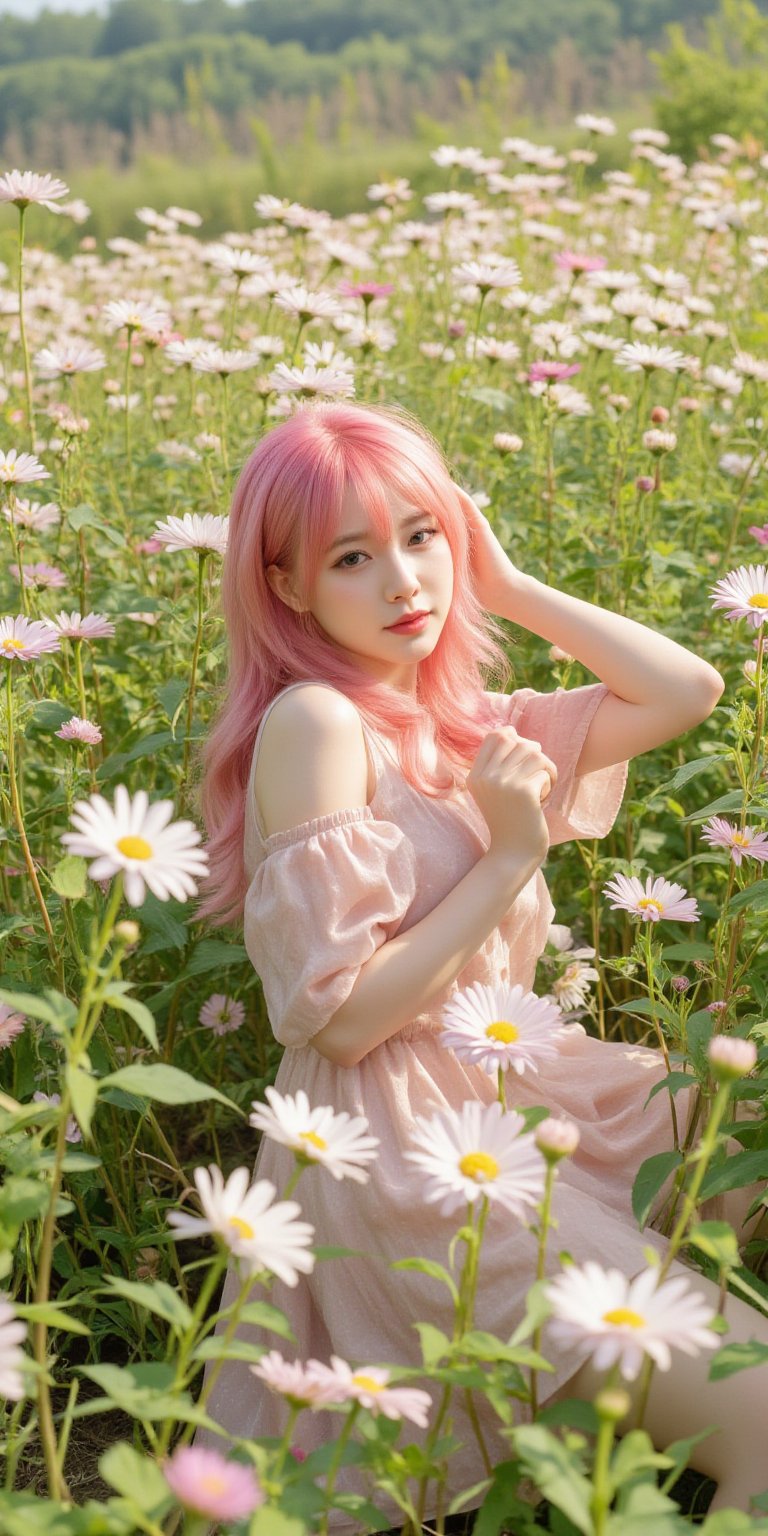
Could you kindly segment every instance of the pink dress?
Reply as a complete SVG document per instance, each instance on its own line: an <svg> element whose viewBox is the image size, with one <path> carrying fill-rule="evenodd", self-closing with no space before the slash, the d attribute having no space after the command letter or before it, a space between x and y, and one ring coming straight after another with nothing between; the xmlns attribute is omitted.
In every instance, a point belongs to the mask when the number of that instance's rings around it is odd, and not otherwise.
<svg viewBox="0 0 768 1536"><path fill-rule="evenodd" d="M383 943L412 927L451 891L489 847L488 825L468 790L446 801L424 796L406 782L389 742L363 726L377 780L371 804L335 812L266 837L257 824L252 782L263 719L254 748L246 802L244 858L250 882L244 909L244 942L261 982L274 1035L285 1047L275 1083L281 1094L305 1090L311 1103L366 1116L381 1145L367 1185L336 1180L320 1167L305 1170L295 1193L318 1243L362 1250L364 1256L322 1261L292 1289L276 1280L270 1297L289 1317L297 1345L244 1325L239 1336L302 1360L340 1355L352 1364L420 1365L419 1320L452 1334L451 1300L442 1284L418 1272L390 1270L390 1260L417 1255L448 1265L448 1246L461 1220L442 1216L419 1198L419 1173L401 1155L408 1148L413 1119L476 1097L489 1104L496 1097L496 1079L464 1063L438 1042L441 1009L453 992L475 982L520 984L530 989L555 911L539 868L468 965L434 1004L351 1068L340 1068L312 1049L311 1039L348 997L362 966ZM534 1076L511 1077L508 1102L522 1107L542 1104L577 1121L582 1136L576 1156L561 1163L553 1208L560 1226L549 1238L549 1269L557 1272L560 1252L618 1267L629 1276L645 1268L644 1246L666 1247L664 1238L637 1229L630 1203L632 1182L643 1159L671 1147L669 1100L664 1092L645 1102L664 1066L655 1050L595 1040L578 1024L571 1026L556 1062ZM574 770L591 721L608 688L599 684L541 694L527 688L510 695L487 694L495 721L537 741L558 767L558 783L545 808L552 843L607 835L620 808L627 778L626 762L575 779ZM536 1272L534 1236L497 1207L491 1207L480 1264L476 1326L507 1340L523 1315L525 1296ZM280 1435L286 1419L284 1403L253 1376L245 1362L224 1365L208 1404L210 1414L232 1436ZM457 1396L453 1428L465 1444L452 1458L452 1489L467 1488L485 1476L476 1442ZM290 1150L264 1138L254 1173L284 1190L294 1164ZM304 1411L297 1422L295 1441L308 1451L338 1433L338 1416ZM540 1375L540 1401L566 1382L588 1355L577 1347L548 1353L555 1373ZM486 1400L478 1393L476 1403L491 1456L501 1460L509 1454ZM397 1525L405 1518L380 1493L375 1500ZM230 1270L221 1305L234 1301L239 1284ZM423 1434L408 1423L401 1440L421 1439ZM225 1441L198 1434L197 1443L225 1446ZM360 1529L356 1523L339 1519L333 1529ZM359 1487L352 1476L338 1486Z"/></svg>

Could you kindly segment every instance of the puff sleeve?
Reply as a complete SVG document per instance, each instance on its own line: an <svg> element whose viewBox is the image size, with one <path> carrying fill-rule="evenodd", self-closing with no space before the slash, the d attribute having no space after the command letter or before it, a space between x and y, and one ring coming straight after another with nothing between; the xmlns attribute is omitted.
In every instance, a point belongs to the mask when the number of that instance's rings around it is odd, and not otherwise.
<svg viewBox="0 0 768 1536"><path fill-rule="evenodd" d="M499 716L499 724L512 724L521 736L539 742L544 753L554 761L558 770L558 784L543 807L552 845L576 838L597 838L607 835L616 820L626 786L628 763L623 761L575 778L575 769L592 720L599 706L610 691L606 684L598 683L567 690L560 688L545 694L526 688L509 695L496 695L495 711Z"/></svg>
<svg viewBox="0 0 768 1536"><path fill-rule="evenodd" d="M395 823L375 819L369 805L336 811L265 838L265 856L254 873L244 903L244 939L247 952L261 980L271 1026L276 1039L285 1046L304 1048L350 995L361 968L381 945L395 935L416 893L415 848Z"/></svg>

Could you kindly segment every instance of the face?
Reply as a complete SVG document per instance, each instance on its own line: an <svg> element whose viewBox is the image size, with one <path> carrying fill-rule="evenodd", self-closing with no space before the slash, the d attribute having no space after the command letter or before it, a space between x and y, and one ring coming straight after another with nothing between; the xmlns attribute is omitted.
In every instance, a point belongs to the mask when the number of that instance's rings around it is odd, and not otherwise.
<svg viewBox="0 0 768 1536"><path fill-rule="evenodd" d="M415 694L418 663L432 653L443 628L453 597L453 566L449 542L433 515L392 493L387 496L393 523L391 538L382 542L375 536L357 496L350 490L345 497L340 523L331 548L324 553L309 611L331 641L374 677L403 692ZM287 573L272 565L266 572L274 591L293 607L301 608ZM425 610L430 614L422 628L410 632L388 628L406 614Z"/></svg>

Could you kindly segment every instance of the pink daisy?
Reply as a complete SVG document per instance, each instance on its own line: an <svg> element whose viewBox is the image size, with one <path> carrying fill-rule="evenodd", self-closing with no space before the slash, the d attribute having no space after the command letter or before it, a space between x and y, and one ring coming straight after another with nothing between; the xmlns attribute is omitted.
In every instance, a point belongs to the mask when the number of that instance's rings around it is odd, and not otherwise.
<svg viewBox="0 0 768 1536"><path fill-rule="evenodd" d="M65 741L75 741L91 745L95 745L102 740L102 732L98 726L87 719L76 716L72 716L53 734Z"/></svg>
<svg viewBox="0 0 768 1536"><path fill-rule="evenodd" d="M660 920L685 921L697 921L700 916L695 898L688 897L683 886L658 877L647 876L644 888L639 878L617 873L603 888L603 893L612 899L610 903L613 909L621 908L647 921L656 922Z"/></svg>
<svg viewBox="0 0 768 1536"><path fill-rule="evenodd" d="M254 1469L241 1463L228 1460L215 1451L193 1446L180 1446L163 1466L164 1475L177 1500L187 1508L215 1520L228 1522L245 1518L264 1502L264 1495Z"/></svg>
<svg viewBox="0 0 768 1536"><path fill-rule="evenodd" d="M768 522L761 526L750 525L747 531L762 545L768 544Z"/></svg>
<svg viewBox="0 0 768 1536"><path fill-rule="evenodd" d="M549 383L560 382L580 372L580 364L569 364L555 360L540 360L532 363L529 368L528 375L528 381Z"/></svg>
<svg viewBox="0 0 768 1536"><path fill-rule="evenodd" d="M768 617L768 567L762 565L742 566L717 582L710 592L713 608L726 610L726 616L734 621L745 617L756 628L760 627Z"/></svg>
<svg viewBox="0 0 768 1536"><path fill-rule="evenodd" d="M99 638L106 638L115 635L115 625L102 614L93 612L83 616L77 611L70 612L62 611L50 619L45 620L62 638L90 641Z"/></svg>
<svg viewBox="0 0 768 1536"><path fill-rule="evenodd" d="M744 857L752 857L760 861L768 861L768 833L747 827L740 829L723 817L713 816L706 822L702 831L702 838L713 847L730 848L734 865L740 866Z"/></svg>
<svg viewBox="0 0 768 1536"><path fill-rule="evenodd" d="M285 1360L277 1350L272 1350L262 1356L258 1363L250 1366L250 1371L272 1391L282 1395L296 1406L306 1406L316 1410L330 1403L338 1403L347 1399L347 1393L341 1380L332 1372L318 1361L311 1359L304 1364L298 1360L291 1362Z"/></svg>
<svg viewBox="0 0 768 1536"><path fill-rule="evenodd" d="M47 652L60 650L59 639L44 622L35 620L31 621L23 615L3 617L0 621L0 658L9 661L29 661Z"/></svg>
<svg viewBox="0 0 768 1536"><path fill-rule="evenodd" d="M38 562L30 565L24 565L22 569L24 585L36 587L42 589L58 589L67 585L68 577L60 568L43 562ZM21 580L18 564L14 563L8 567L16 582Z"/></svg>
<svg viewBox="0 0 768 1536"><path fill-rule="evenodd" d="M338 1400L355 1400L375 1415L381 1415L392 1420L405 1418L423 1428L427 1426L432 1400L428 1393L420 1389L389 1386L389 1372L382 1367L365 1365L354 1371L341 1357L332 1355L330 1367L324 1367L315 1362L316 1372L329 1386L334 1384L339 1394Z"/></svg>
<svg viewBox="0 0 768 1536"><path fill-rule="evenodd" d="M17 1036L23 1032L25 1025L25 1017L22 1013L15 1011L7 1004L0 1002L0 1049L8 1047Z"/></svg>
<svg viewBox="0 0 768 1536"><path fill-rule="evenodd" d="M556 253L554 257L555 264L558 268L576 273L581 272L591 272L601 270L607 266L607 258L602 256L565 250Z"/></svg>
<svg viewBox="0 0 768 1536"><path fill-rule="evenodd" d="M394 291L394 284L386 283L379 283L371 281L358 283L354 283L344 280L338 284L339 291L346 297L353 298L361 298L367 304L376 299L390 296Z"/></svg>
<svg viewBox="0 0 768 1536"><path fill-rule="evenodd" d="M245 1017L245 1008L242 1003L224 994L212 994L201 1007L198 1017L201 1024L219 1037L237 1030L243 1025Z"/></svg>

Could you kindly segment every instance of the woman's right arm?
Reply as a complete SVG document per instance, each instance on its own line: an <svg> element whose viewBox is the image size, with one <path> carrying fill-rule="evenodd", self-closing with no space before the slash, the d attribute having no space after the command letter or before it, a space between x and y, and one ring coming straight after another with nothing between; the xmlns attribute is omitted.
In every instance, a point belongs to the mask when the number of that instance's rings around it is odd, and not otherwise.
<svg viewBox="0 0 768 1536"><path fill-rule="evenodd" d="M554 785L557 769L532 743L523 741L512 728L489 732L478 753L467 780L491 829L491 847L446 897L417 924L381 945L361 969L347 1000L309 1042L322 1056L343 1067L352 1066L422 1012L450 985L492 932L545 857L549 841L539 798L548 777ZM264 730L257 770L260 803L267 834L366 802L367 758L362 724L355 706L342 695L309 685L288 695L272 709ZM521 829L515 838L509 834L513 822Z"/></svg>

